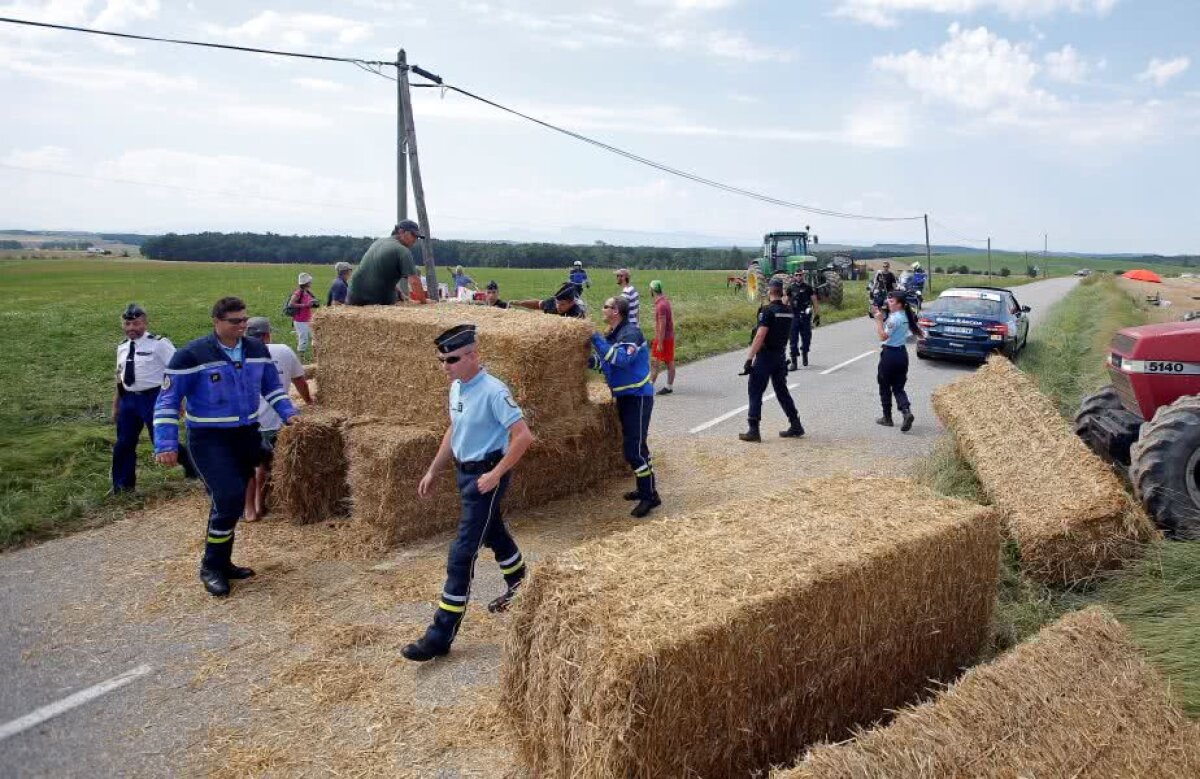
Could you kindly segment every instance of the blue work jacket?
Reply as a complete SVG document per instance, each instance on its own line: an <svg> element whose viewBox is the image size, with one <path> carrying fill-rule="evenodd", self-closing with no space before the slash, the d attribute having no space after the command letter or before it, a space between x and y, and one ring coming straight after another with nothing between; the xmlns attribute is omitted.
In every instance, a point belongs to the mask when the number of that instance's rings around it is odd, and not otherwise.
<svg viewBox="0 0 1200 779"><path fill-rule="evenodd" d="M654 386L650 382L650 368L649 349L640 329L625 319L606 337L598 333L592 335L593 354L588 361L591 368L601 370L614 396L654 395Z"/></svg>
<svg viewBox="0 0 1200 779"><path fill-rule="evenodd" d="M248 337L242 339L242 363L236 365L223 350L215 334L211 333L177 350L168 365L154 411L154 446L156 454L178 450L179 421L181 404L186 406L184 417L188 428L233 428L257 423L260 397L265 399L285 421L297 413L281 382L266 345L257 339Z"/></svg>

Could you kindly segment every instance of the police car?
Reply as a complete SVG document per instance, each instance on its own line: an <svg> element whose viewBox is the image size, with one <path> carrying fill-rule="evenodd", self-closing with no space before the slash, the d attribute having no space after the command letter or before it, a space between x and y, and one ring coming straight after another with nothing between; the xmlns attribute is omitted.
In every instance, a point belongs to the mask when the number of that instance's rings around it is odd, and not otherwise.
<svg viewBox="0 0 1200 779"><path fill-rule="evenodd" d="M1021 305L1009 289L988 287L962 287L945 290L934 302L926 304L920 315L919 322L926 335L917 342L916 354L919 358L938 357L962 358L982 362L995 350L1014 360L1027 343L1030 307Z"/></svg>

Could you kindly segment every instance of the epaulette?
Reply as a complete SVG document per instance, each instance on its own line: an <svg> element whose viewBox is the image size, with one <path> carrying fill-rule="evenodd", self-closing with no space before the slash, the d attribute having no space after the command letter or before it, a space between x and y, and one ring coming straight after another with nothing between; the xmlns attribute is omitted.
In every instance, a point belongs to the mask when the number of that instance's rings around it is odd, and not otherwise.
<svg viewBox="0 0 1200 779"><path fill-rule="evenodd" d="M146 332L145 337L152 339L157 340L161 339L161 336L152 333Z"/></svg>

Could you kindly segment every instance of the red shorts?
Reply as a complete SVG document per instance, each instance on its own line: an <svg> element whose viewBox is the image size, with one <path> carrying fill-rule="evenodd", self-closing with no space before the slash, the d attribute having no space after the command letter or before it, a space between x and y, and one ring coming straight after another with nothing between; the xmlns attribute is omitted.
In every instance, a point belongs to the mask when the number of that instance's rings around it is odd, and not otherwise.
<svg viewBox="0 0 1200 779"><path fill-rule="evenodd" d="M651 347L651 355L653 359L660 362L669 363L674 362L674 338L670 339L664 339L661 343L657 340L652 340Z"/></svg>

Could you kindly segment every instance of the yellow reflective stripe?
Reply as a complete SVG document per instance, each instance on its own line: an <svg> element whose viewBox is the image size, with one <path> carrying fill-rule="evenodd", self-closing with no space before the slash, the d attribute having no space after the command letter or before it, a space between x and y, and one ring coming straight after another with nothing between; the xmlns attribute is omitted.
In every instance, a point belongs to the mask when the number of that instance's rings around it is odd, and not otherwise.
<svg viewBox="0 0 1200 779"><path fill-rule="evenodd" d="M455 613L463 613L465 610L465 606L458 606L446 603L445 601L440 601L438 605L439 608Z"/></svg>
<svg viewBox="0 0 1200 779"><path fill-rule="evenodd" d="M522 560L512 566L507 568L501 567L501 572L503 575L507 575L517 571L524 567L524 561Z"/></svg>
<svg viewBox="0 0 1200 779"><path fill-rule="evenodd" d="M611 388L613 392L640 387L648 383L650 377L649 374L642 380L636 383L632 384L615 387Z"/></svg>
<svg viewBox="0 0 1200 779"><path fill-rule="evenodd" d="M643 468L635 470L635 475L640 476L650 475L652 473L652 469L648 466L643 467Z"/></svg>
<svg viewBox="0 0 1200 779"><path fill-rule="evenodd" d="M608 351L605 355L604 359L611 362L611 360L616 350L616 346L614 344Z"/></svg>
<svg viewBox="0 0 1200 779"><path fill-rule="evenodd" d="M230 535L223 537L215 537L211 535L207 535L207 542L216 544L217 543L224 543L230 541L233 537L231 533Z"/></svg>
<svg viewBox="0 0 1200 779"><path fill-rule="evenodd" d="M240 421L240 418L235 416L231 417L215 417L211 418L207 417L196 417L189 413L185 413L185 416L188 421L209 423L216 422L236 422Z"/></svg>

